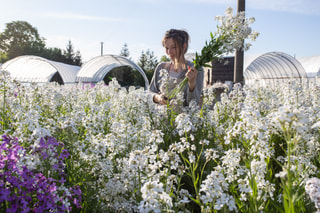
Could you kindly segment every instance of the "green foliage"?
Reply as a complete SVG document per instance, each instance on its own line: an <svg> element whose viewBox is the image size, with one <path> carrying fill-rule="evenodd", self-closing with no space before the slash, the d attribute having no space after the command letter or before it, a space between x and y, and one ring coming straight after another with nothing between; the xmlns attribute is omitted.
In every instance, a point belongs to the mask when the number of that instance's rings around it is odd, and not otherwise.
<svg viewBox="0 0 320 213"><path fill-rule="evenodd" d="M121 50L120 55L121 56L128 58L129 58L130 54L127 43L124 43L124 45Z"/></svg>
<svg viewBox="0 0 320 213"><path fill-rule="evenodd" d="M0 92L2 96L3 99L1 100L0 117L0 125L3 130L5 130L10 129L11 119L12 115L10 113L9 104L7 104L7 96L14 95L12 94L8 94L10 91L7 84L8 78L8 74L5 72L1 72L0 81L1 86L0 88Z"/></svg>
<svg viewBox="0 0 320 213"><path fill-rule="evenodd" d="M73 48L71 41L69 41L64 51L58 48L47 48L45 44L45 38L40 37L38 30L26 21L15 21L6 24L6 28L4 32L0 33L0 63L3 63L8 60L12 59L18 56L27 55L33 55L43 57L51 60L73 65L81 65L82 63L81 55L78 50L75 54Z"/></svg>
<svg viewBox="0 0 320 213"><path fill-rule="evenodd" d="M211 37L210 42L206 41L204 46L203 47L200 54L196 53L195 57L193 61L194 66L197 70L201 70L203 66L204 67L213 67L208 63L213 61L212 60L221 58L223 53L224 53L223 48L224 42L224 36L215 37L212 32L211 34L210 32ZM169 97L170 99L173 98L179 93L184 90L188 82L188 77L185 77L183 81L182 81L170 92Z"/></svg>
<svg viewBox="0 0 320 213"><path fill-rule="evenodd" d="M42 57L55 61L63 62L65 60L65 56L63 55L63 51L59 48L47 48L45 49L44 49L42 53Z"/></svg>
<svg viewBox="0 0 320 213"><path fill-rule="evenodd" d="M223 50L222 52L221 48L223 44L223 38L219 37L216 38L212 33L210 34L211 38L208 43L208 41L207 40L199 55L197 52L195 58L193 62L196 69L201 69L201 67L210 67L210 65L208 65L208 63L215 59L217 59L222 56Z"/></svg>
<svg viewBox="0 0 320 213"><path fill-rule="evenodd" d="M140 72L128 66L124 66L120 67L117 67L112 70L105 76L104 81L107 85L113 78L117 79L118 83L122 86L129 87L129 86L144 87L145 85L145 81L143 77ZM153 75L156 66L157 66L158 62L156 57L155 57L153 52L149 50L147 50L145 54L143 50L141 55L137 64L140 66L145 73L149 81L150 81ZM120 53L120 55L129 59L130 61L130 53L128 47L129 46L125 43Z"/></svg>
<svg viewBox="0 0 320 213"><path fill-rule="evenodd" d="M4 32L0 34L0 51L7 54L9 59L22 55L40 53L45 47L44 38L40 38L39 34L36 28L35 28L27 22L23 21L15 21L6 24L6 28Z"/></svg>
<svg viewBox="0 0 320 213"><path fill-rule="evenodd" d="M144 87L145 85L145 81L143 77L139 71L135 70L133 70L134 80L133 85L139 87Z"/></svg>
<svg viewBox="0 0 320 213"><path fill-rule="evenodd" d="M64 55L63 53L64 58L64 62L63 60L62 62L73 65L80 65L82 64L81 60L81 56L79 51L75 52L71 41L69 40L66 47L66 50L64 50Z"/></svg>
<svg viewBox="0 0 320 213"><path fill-rule="evenodd" d="M158 61L153 51L150 51L149 48L146 52L142 51L141 55L137 64L142 68L146 75L150 82L153 76L154 71L158 63Z"/></svg>
<svg viewBox="0 0 320 213"><path fill-rule="evenodd" d="M170 61L170 57L169 59L166 55L163 55L160 60L160 62L166 62Z"/></svg>
<svg viewBox="0 0 320 213"><path fill-rule="evenodd" d="M118 82L121 86L129 86L134 85L134 78L135 76L131 67L127 66L123 66L121 67L117 67L113 69L105 76L104 81L107 85L113 79L111 78L116 78Z"/></svg>
<svg viewBox="0 0 320 213"><path fill-rule="evenodd" d="M145 96L145 90L127 90L112 84L106 87L101 83L92 88L83 86L77 87L56 87L52 84L39 86L33 85L27 87L10 81L5 74L0 79L0 106L1 133L7 132L21 138L25 147L31 147L39 137L48 132L59 141L63 142L70 155L65 161L65 186L79 185L82 193L82 212L118 212L119 208L131 205L131 211L122 209L122 212L136 212L141 202L156 201L161 205L154 208L160 212L169 212L162 206L162 195L167 197L167 208L175 212L315 212L314 204L307 196L302 183L310 177L319 177L319 130L311 128L317 120L299 118L313 118L319 113L318 85L305 91L308 97L299 93L299 99L289 104L294 108L287 108L287 114L283 114L286 101L293 97L285 86L275 90L262 92L250 87L244 90L236 87L211 109L205 106L202 113L197 106L186 108L178 115L173 108L168 107L161 111ZM50 161L38 161L44 166L49 165ZM152 190L153 184L157 185L156 189ZM49 175L49 166L45 170ZM301 104L301 111L297 108Z"/></svg>
<svg viewBox="0 0 320 213"><path fill-rule="evenodd" d="M2 63L8 60L8 55L6 53L0 52L0 63Z"/></svg>

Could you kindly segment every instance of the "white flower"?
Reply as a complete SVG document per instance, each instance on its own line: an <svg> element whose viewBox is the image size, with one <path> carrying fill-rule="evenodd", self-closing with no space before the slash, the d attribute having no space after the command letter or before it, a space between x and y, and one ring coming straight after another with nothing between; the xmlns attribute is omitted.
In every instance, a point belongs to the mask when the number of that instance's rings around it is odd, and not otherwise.
<svg viewBox="0 0 320 213"><path fill-rule="evenodd" d="M190 152L189 155L189 161L191 164L195 163L196 158L194 154Z"/></svg>
<svg viewBox="0 0 320 213"><path fill-rule="evenodd" d="M146 182L141 189L141 190L143 201L141 201L139 207L138 207L140 212L162 212L162 210L168 208L169 210L172 206L172 200L170 196L163 190L163 184L158 182L159 181L153 181L149 182Z"/></svg>
<svg viewBox="0 0 320 213"><path fill-rule="evenodd" d="M176 127L178 131L180 136L184 135L186 133L190 132L194 127L188 114L184 113L182 113L178 115L175 120L177 127Z"/></svg>
<svg viewBox="0 0 320 213"><path fill-rule="evenodd" d="M221 168L217 167L217 171L212 171L202 183L200 187L200 191L202 195L201 194L200 198L205 205L215 204L214 205L214 209L219 210L225 206L228 206L230 211L236 210L237 208L236 207L234 198L227 193L224 192L228 190L228 185L224 176L222 173Z"/></svg>
<svg viewBox="0 0 320 213"><path fill-rule="evenodd" d="M143 151L137 150L136 150L132 152L131 151L129 161L129 165L133 165L131 166L139 168L140 172L142 169L143 171L146 166L148 162L148 160L147 156L144 155Z"/></svg>
<svg viewBox="0 0 320 213"><path fill-rule="evenodd" d="M204 151L205 157L207 161L212 160L218 159L219 157L219 155L218 155L216 150L209 148L210 149L205 149Z"/></svg>
<svg viewBox="0 0 320 213"><path fill-rule="evenodd" d="M320 180L317 178L309 178L311 179L307 180L305 187L306 193L310 196L311 200L315 203L315 205L319 212L320 208Z"/></svg>
<svg viewBox="0 0 320 213"><path fill-rule="evenodd" d="M320 121L316 122L318 123L313 124L311 128L313 129L320 128Z"/></svg>
<svg viewBox="0 0 320 213"><path fill-rule="evenodd" d="M282 171L280 172L276 174L275 173L275 177L285 178L287 176L287 172L286 171Z"/></svg>

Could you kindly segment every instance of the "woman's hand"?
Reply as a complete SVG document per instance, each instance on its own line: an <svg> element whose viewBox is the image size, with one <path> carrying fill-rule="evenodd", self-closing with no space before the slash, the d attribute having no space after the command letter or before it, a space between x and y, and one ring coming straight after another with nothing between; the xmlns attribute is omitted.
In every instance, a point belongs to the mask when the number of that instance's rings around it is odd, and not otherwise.
<svg viewBox="0 0 320 213"><path fill-rule="evenodd" d="M158 103L162 105L167 105L168 102L168 98L166 97L162 94L155 94L153 97L153 101L156 103Z"/></svg>
<svg viewBox="0 0 320 213"><path fill-rule="evenodd" d="M186 74L186 78L187 76L188 78L189 91L193 91L196 85L196 80L197 74L198 72L196 68L188 66L188 70Z"/></svg>

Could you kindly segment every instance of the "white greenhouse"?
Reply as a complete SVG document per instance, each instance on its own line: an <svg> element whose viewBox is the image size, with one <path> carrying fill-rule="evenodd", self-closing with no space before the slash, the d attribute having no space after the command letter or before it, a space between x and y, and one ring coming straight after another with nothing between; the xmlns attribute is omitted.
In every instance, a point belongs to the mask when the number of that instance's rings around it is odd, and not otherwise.
<svg viewBox="0 0 320 213"><path fill-rule="evenodd" d="M256 58L245 68L244 72L244 76L245 84L249 85L258 84L261 86L277 86L279 83L294 79L300 82L307 82L307 75L305 69L297 59L287 54L280 52L270 52L262 55Z"/></svg>
<svg viewBox="0 0 320 213"><path fill-rule="evenodd" d="M76 66L62 63L49 60L41 57L35 56L25 55L27 56L20 56L12 59L8 61L1 65L0 70L6 71L10 74L11 78L20 82L25 83L41 83L56 82L60 84L71 84L75 83L76 76L79 70L80 70L80 66Z"/></svg>
<svg viewBox="0 0 320 213"><path fill-rule="evenodd" d="M320 55L316 55L316 56L305 57L299 58L298 59L304 68L308 77L309 81L311 82L315 80L316 78L320 78Z"/></svg>
<svg viewBox="0 0 320 213"><path fill-rule="evenodd" d="M92 59L83 65L76 77L76 82L79 83L92 83L94 84L104 80L104 79L108 72L112 70L117 67L127 66L131 67L136 70L141 74L144 79L145 83L146 90L149 86L149 82L143 70L136 64L132 61L126 58L121 56L108 54L108 55L99 56Z"/></svg>

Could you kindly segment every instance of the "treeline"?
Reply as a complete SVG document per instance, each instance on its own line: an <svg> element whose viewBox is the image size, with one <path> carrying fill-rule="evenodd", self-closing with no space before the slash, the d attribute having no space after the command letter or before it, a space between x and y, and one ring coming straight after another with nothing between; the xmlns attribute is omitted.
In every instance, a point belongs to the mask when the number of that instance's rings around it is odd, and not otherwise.
<svg viewBox="0 0 320 213"><path fill-rule="evenodd" d="M38 30L26 21L12 21L14 22L7 23L4 32L0 33L0 64L5 62L18 56L27 55L33 55L42 57L50 60L68 64L82 66L82 59L80 51L74 51L73 43L69 40L66 45L66 49L63 50L59 48L50 48L46 46L45 38L39 36ZM120 67L113 70L106 75L105 82L108 83L114 76L122 86L134 85L137 86L143 86L145 82L142 76L138 71L134 70L130 67ZM136 63L142 68L150 82L156 67L159 62L153 51L149 50L141 51L141 55ZM131 60L128 45L125 43L121 50L119 55L123 56ZM169 61L168 57L162 55L160 61Z"/></svg>
<svg viewBox="0 0 320 213"><path fill-rule="evenodd" d="M145 82L143 77L137 70L133 70L133 68L131 67L117 67L107 74L108 75L104 78L107 85L112 78L116 78L121 86L126 86L130 85L139 86L144 86ZM153 76L154 71L159 62L157 58L154 54L154 52L148 49L149 50L143 51L142 50L141 54L136 63L144 72L146 76L149 81L150 82ZM125 43L121 50L119 55L127 58L131 60L130 53L129 49L127 44ZM162 56L160 60L161 61L169 61L169 58L165 56Z"/></svg>
<svg viewBox="0 0 320 213"><path fill-rule="evenodd" d="M7 23L4 32L0 33L0 63L3 63L9 60L18 56L25 55L33 55L42 57L46 58L50 60L56 61L68 64L81 66L82 62L81 55L79 51L75 52L72 45L71 41L68 41L65 51L59 48L47 48L45 42L45 38L41 37L40 36L36 28L32 26L32 25L25 21L12 21L14 22Z"/></svg>

